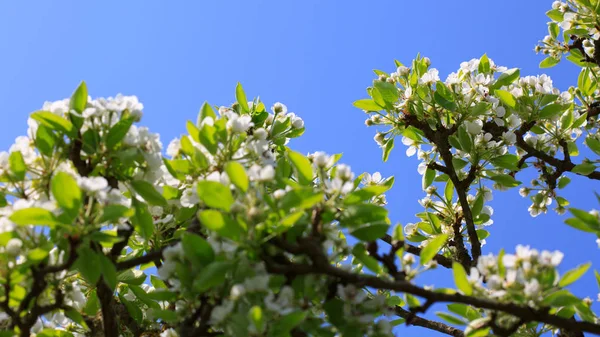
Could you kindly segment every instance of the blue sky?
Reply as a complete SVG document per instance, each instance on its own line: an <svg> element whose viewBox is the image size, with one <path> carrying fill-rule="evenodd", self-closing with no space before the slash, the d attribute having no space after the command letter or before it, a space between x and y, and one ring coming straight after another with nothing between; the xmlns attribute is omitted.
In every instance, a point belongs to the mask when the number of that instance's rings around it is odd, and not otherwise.
<svg viewBox="0 0 600 337"><path fill-rule="evenodd" d="M343 160L357 172L380 171L386 176L396 175L396 187L387 195L393 221L411 222L422 207L416 201L423 196L415 158L407 158L401 145L397 145L388 163L381 163L381 151L372 139L376 129L364 127L365 115L350 104L366 95L365 89L374 77L371 69L394 70L394 58L407 63L419 52L430 58L442 77L458 68L459 63L486 54L498 64L522 69L521 74L541 74L537 66L543 57L533 52L533 46L547 34L545 12L551 7L551 1L343 1L208 1L168 2L139 0L90 2L10 1L0 2L0 149L7 149L17 135L25 134L27 114L40 108L44 101L67 98L81 80L86 80L91 96L110 96L119 93L138 96L145 106L144 124L161 134L164 144L185 131L185 120L194 120L203 100L222 106L233 102L236 82L242 82L248 96L260 96L269 106L279 100L305 119L307 130L306 134L289 145L304 153L323 150L330 153L344 152ZM563 271L585 261L600 262L593 237L573 230L562 223L565 218L550 214L531 219L527 211L529 200L520 198L517 190L495 193L492 233L483 252L496 252L504 246L510 251L520 242L542 249L559 249L566 252ZM563 193L577 208L599 208L593 194L597 185L578 178ZM562 90L576 83L578 70L566 62L546 71ZM590 272L574 288L577 294L595 297L597 290L593 276ZM434 335L412 327L409 333L424 336ZM424 284L440 283L432 277L423 277Z"/></svg>

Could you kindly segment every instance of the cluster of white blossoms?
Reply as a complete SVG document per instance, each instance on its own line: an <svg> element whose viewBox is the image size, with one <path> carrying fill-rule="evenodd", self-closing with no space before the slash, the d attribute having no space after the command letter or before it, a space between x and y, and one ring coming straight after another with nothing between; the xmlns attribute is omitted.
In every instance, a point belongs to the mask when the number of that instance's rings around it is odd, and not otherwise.
<svg viewBox="0 0 600 337"><path fill-rule="evenodd" d="M540 252L527 246L517 245L515 254L505 254L497 257L492 254L481 256L477 262L477 267L470 268L469 281L473 286L475 291L480 293L484 296L514 301L518 299L528 305L536 307L541 305L546 296L559 289L560 278L556 276L556 270L563 258L563 253L559 251L544 251Z"/></svg>
<svg viewBox="0 0 600 337"><path fill-rule="evenodd" d="M118 307L119 327L123 337L139 335L138 328L167 337L202 333L235 336L292 336L295 329L309 335L393 336L390 315L413 315L394 307L422 308L410 291L402 299L389 290L407 285L423 273L440 265L452 269L458 290L466 295L542 308L571 305L584 320L594 321L587 302L577 298L564 288L586 272L587 264L559 276L557 269L564 255L517 245L516 254L479 255L493 223L492 189L503 190L522 185L516 174L533 163L540 175L519 191L522 196L531 196L531 216L543 213L556 201L558 213L569 203L555 191L569 184L565 172L588 174L597 168L594 160L575 165L569 158L578 154L576 142L595 126L575 100L596 95L595 74L588 69L580 77L580 89L558 90L547 75L520 77L519 70L498 66L486 56L461 63L443 82L428 58L417 57L409 68L397 62L394 73L376 71L377 77L368 91L370 97L354 103L370 115L364 124L380 128L375 137L386 161L397 137L401 137L407 156L417 156L425 197L418 201L425 209L417 214L418 222L395 226L391 235L385 194L393 185L394 177L384 178L379 172L356 175L348 165L338 163L341 156L317 152L304 155L285 146L305 131L304 120L278 102L269 109L257 99L249 102L239 84L235 104L218 107L203 104L196 122L187 121L185 133L170 142L163 157L160 137L139 125L143 107L136 97L119 95L106 99L90 99L83 83L69 99L47 103L29 118L27 136L18 137L7 152L0 152L0 297L7 298L0 302L0 330L11 325L40 336L59 330L70 336L87 335L93 318L113 304ZM598 214L572 211L578 218L567 223L576 228L600 233ZM563 14L560 25L565 30L579 24L580 16L569 16L574 4L555 3L553 10ZM585 145L600 154L600 138L590 131L585 136ZM498 313L481 311L473 318L468 330ZM558 157L563 152L561 164L531 158ZM588 40L581 42L587 54L596 54ZM392 248L384 252L377 243L381 238ZM433 288L416 286L420 296ZM500 314L507 325L516 318Z"/></svg>
<svg viewBox="0 0 600 337"><path fill-rule="evenodd" d="M591 5L581 1L568 0L564 2L555 0L552 4L552 9L545 14L553 21L548 23L548 35L544 37L540 44L535 47L536 52L541 52L547 55L556 61L549 62L547 66L552 66L556 64L563 54L571 52L573 59L568 58L577 63L583 57L583 53L590 58L594 58L596 45L596 41L600 38L600 32L597 27L596 22L596 11ZM578 48L570 48L570 44L579 43L581 50ZM561 39L562 34L560 34L561 28L564 32L564 39ZM574 43L575 39L580 41Z"/></svg>
<svg viewBox="0 0 600 337"><path fill-rule="evenodd" d="M435 166L452 166L459 180L470 179L470 184L486 192L468 196L469 205L473 209L475 225L479 227L480 240L483 244L488 234L483 227L491 224L492 209L483 204L491 199L491 191L486 186L488 180L495 189L502 190L520 185L513 174L525 166L518 161L528 159L530 151L540 151L552 156L563 150L563 142L569 143L569 150L582 134L582 128L587 125L586 117L574 106L573 89L561 92L547 75L519 77L519 70L498 66L486 56L461 63L459 71L450 74L442 83L437 70L429 67L431 62L426 58L417 58L410 67L399 65L396 71L390 75L377 71L378 77L370 89L371 99L358 100L355 105L370 114L365 125L387 128L376 133L375 140L383 149L385 160L393 146L395 136L401 136L408 156L416 155L421 160L417 170L423 177L423 188L429 195L419 201L428 212L421 215L422 223L407 225L405 230L409 238L427 245L428 239L444 232L451 239L455 234L453 227L455 215L462 212L461 202L452 194L453 186L446 172L435 171ZM545 212L556 198L556 212L564 213L567 201L556 194L555 187L563 188L569 179L558 176L553 183L541 175L532 181L532 186L521 189L521 196L527 196L532 192L530 212L532 216ZM432 125L440 125L448 130L446 146L452 156L451 163L444 157L443 149L433 133ZM437 181L449 184L443 194L433 182ZM464 221L460 231L466 236ZM526 143L528 148L524 150L519 141Z"/></svg>

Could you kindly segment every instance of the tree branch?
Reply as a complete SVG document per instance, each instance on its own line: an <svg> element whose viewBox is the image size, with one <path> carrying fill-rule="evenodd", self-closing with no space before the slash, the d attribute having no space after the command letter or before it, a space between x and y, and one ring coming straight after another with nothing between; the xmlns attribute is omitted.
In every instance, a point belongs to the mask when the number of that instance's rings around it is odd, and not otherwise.
<svg viewBox="0 0 600 337"><path fill-rule="evenodd" d="M413 325L423 327L432 330L440 332L451 336L460 337L464 337L464 332L459 329L450 326L443 323L431 320L426 319L418 316L411 312L402 308L403 307L395 306L394 309L395 314L406 319L407 325Z"/></svg>
<svg viewBox="0 0 600 337"><path fill-rule="evenodd" d="M409 253L417 256L421 256L420 255L422 248L414 246L409 244L404 241L400 241L395 243L397 245L403 246L404 250ZM436 254L433 259L440 265L446 268L452 268L453 260L440 254ZM381 238L382 241L387 243L393 246L394 243L390 235L386 234L385 236Z"/></svg>
<svg viewBox="0 0 600 337"><path fill-rule="evenodd" d="M158 250L150 252L144 255L138 257L132 258L122 261L116 263L116 267L118 271L125 270L146 263L151 262L162 257L163 252L165 247Z"/></svg>
<svg viewBox="0 0 600 337"><path fill-rule="evenodd" d="M390 280L375 276L354 273L331 265L327 257L323 252L320 244L307 238L300 238L296 247L310 258L312 265L291 262L285 265L279 264L275 266L267 265L268 270L273 273L293 273L297 275L307 274L326 275L339 279L347 284L353 284L359 287L367 287L378 289L391 290L411 294L423 298L427 301L427 305L414 311L419 312L425 311L432 303L461 303L471 305L478 308L504 312L519 318L523 320L523 324L530 322L542 322L566 330L588 332L600 335L600 325L584 321L575 321L555 315L549 313L549 308L538 309L510 302L499 302L491 299L464 295L459 293L444 293L427 290L404 280Z"/></svg>

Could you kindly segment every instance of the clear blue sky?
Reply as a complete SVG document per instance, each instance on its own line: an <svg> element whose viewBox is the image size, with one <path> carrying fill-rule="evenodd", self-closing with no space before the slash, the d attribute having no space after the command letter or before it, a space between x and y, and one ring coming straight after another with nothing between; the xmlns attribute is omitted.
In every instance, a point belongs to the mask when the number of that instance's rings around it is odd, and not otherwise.
<svg viewBox="0 0 600 337"><path fill-rule="evenodd" d="M235 84L240 80L249 96L259 95L269 105L279 100L305 119L308 132L290 145L301 152L325 151L344 154L343 160L357 172L376 171L396 176L396 187L387 195L393 221L412 222L421 207L416 201L422 197L416 159L405 157L403 148L398 145L387 164L381 163L381 152L372 139L376 129L364 127L365 114L350 105L354 100L366 97L365 89L373 78L372 69L393 70L393 59L408 62L419 52L430 58L442 77L458 68L459 63L486 53L498 64L522 69L521 74L536 74L542 72L536 67L543 57L532 52L534 45L547 34L545 13L553 1L504 0L500 1L307 1L61 1L5 1L0 4L0 149L7 149L16 136L26 133L26 115L40 107L44 101L67 98L81 80L86 80L92 97L121 94L138 95L145 106L143 123L161 134L165 145L185 130L185 120L194 120L202 101L225 106L233 101ZM483 252L497 252L502 246L512 250L517 243L525 243L541 249L560 249L566 253L563 270L585 261L592 261L599 267L598 249L593 237L573 230L562 223L565 218L550 214L531 219L527 211L529 200L520 198L517 189L495 194L492 233ZM597 184L576 178L563 194L576 206L585 209L599 208L593 194ZM547 72L562 90L575 83L579 71L566 62ZM597 291L592 272L578 283L575 293L595 298ZM417 328L411 328L410 334L425 336L433 335ZM439 283L431 277L423 277L424 284Z"/></svg>

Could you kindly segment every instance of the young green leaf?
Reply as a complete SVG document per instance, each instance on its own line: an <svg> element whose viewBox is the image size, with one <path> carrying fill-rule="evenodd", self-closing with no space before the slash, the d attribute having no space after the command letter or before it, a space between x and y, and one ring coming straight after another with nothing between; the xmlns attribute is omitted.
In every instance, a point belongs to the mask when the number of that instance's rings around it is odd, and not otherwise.
<svg viewBox="0 0 600 337"><path fill-rule="evenodd" d="M86 84L83 80L73 93L70 100L69 104L71 109L77 111L75 112L82 113L85 109L87 104L88 96L88 92Z"/></svg>
<svg viewBox="0 0 600 337"><path fill-rule="evenodd" d="M362 99L354 102L353 105L357 108L367 111L379 111L383 109L383 107L379 106L374 100L370 99Z"/></svg>
<svg viewBox="0 0 600 337"><path fill-rule="evenodd" d="M69 174L65 172L57 172L52 179L51 186L52 194L56 200L57 204L73 219L77 216L82 205L82 194L76 180Z"/></svg>
<svg viewBox="0 0 600 337"><path fill-rule="evenodd" d="M201 266L207 265L215 260L215 256L214 251L209 243L204 239L200 236L195 234L189 233L185 233L182 238L182 244L183 248L186 258L197 264Z"/></svg>
<svg viewBox="0 0 600 337"><path fill-rule="evenodd" d="M549 56L550 57L547 57L543 60L540 62L539 67L542 68L549 68L553 67L559 63L559 60L553 57Z"/></svg>
<svg viewBox="0 0 600 337"><path fill-rule="evenodd" d="M586 263L566 272L561 278L559 282L559 287L564 287L573 283L579 279L580 277L584 275L586 271L590 268L591 264L592 263Z"/></svg>
<svg viewBox="0 0 600 337"><path fill-rule="evenodd" d="M238 222L228 216L228 215L216 210L205 210L198 213L198 218L200 222L204 227L217 233L221 236L229 238L236 241L240 238L243 232L242 227L238 223Z"/></svg>
<svg viewBox="0 0 600 337"><path fill-rule="evenodd" d="M51 211L41 208L26 208L14 211L9 218L12 222L19 226L34 225L39 225L52 227L60 223L56 217Z"/></svg>
<svg viewBox="0 0 600 337"><path fill-rule="evenodd" d="M27 167L25 163L21 151L15 151L10 153L9 158L9 168L14 177L18 181L23 181L26 175Z"/></svg>
<svg viewBox="0 0 600 337"><path fill-rule="evenodd" d="M303 155L297 152L289 151L288 154L290 160L296 169L298 174L298 179L303 185L307 185L311 183L313 178L313 169L311 164L309 160Z"/></svg>
<svg viewBox="0 0 600 337"><path fill-rule="evenodd" d="M135 213L131 218L131 220L135 229L142 237L147 239L151 237L154 233L154 224L152 216L149 212L147 204L146 204L135 199L133 199L133 208L135 209Z"/></svg>
<svg viewBox="0 0 600 337"><path fill-rule="evenodd" d="M242 86L241 83L237 83L236 90L236 99L241 108L244 113L248 113L250 110L248 105L248 101Z"/></svg>
<svg viewBox="0 0 600 337"><path fill-rule="evenodd" d="M383 149L383 154L382 158L383 162L387 162L389 155L391 151L394 147L394 138L390 138L385 144L385 146Z"/></svg>
<svg viewBox="0 0 600 337"><path fill-rule="evenodd" d="M495 90L494 93L504 104L512 108L515 108L516 104L516 100L514 96L509 92L504 90Z"/></svg>
<svg viewBox="0 0 600 337"><path fill-rule="evenodd" d="M109 149L114 149L124 138L133 124L133 118L126 118L119 121L114 125L110 129L107 135L106 142L106 147Z"/></svg>
<svg viewBox="0 0 600 337"><path fill-rule="evenodd" d="M210 181L201 181L197 183L197 187L198 197L209 207L219 209L225 211L229 211L235 200L229 188L218 182Z"/></svg>
<svg viewBox="0 0 600 337"><path fill-rule="evenodd" d="M446 242L448 238L448 234L440 234L429 241L429 243L421 250L420 257L420 261L421 265L424 265L431 261L443 246Z"/></svg>
<svg viewBox="0 0 600 337"><path fill-rule="evenodd" d="M247 192L249 185L249 179L245 171L244 167L239 163L234 161L230 161L225 166L225 170L231 182L243 192Z"/></svg>
<svg viewBox="0 0 600 337"><path fill-rule="evenodd" d="M74 127L72 123L68 120L57 115L51 112L45 111L39 111L32 114L31 118L39 122L49 128L49 129L59 131L67 135L72 138L76 136L77 132Z"/></svg>
<svg viewBox="0 0 600 337"><path fill-rule="evenodd" d="M142 197L148 204L152 205L163 206L167 206L167 202L165 198L157 191L153 185L146 181L140 180L135 180L130 183L136 193Z"/></svg>
<svg viewBox="0 0 600 337"><path fill-rule="evenodd" d="M472 287L468 280L466 272L464 268L461 264L457 262L453 262L453 266L452 266L454 278L455 283L458 289L466 295L471 295L473 291Z"/></svg>

